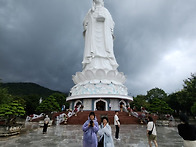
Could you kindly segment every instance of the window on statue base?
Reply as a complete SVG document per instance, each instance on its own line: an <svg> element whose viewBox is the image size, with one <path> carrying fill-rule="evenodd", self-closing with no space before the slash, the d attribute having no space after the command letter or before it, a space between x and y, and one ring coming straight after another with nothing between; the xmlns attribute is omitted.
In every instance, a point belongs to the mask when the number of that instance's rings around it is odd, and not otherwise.
<svg viewBox="0 0 196 147"><path fill-rule="evenodd" d="M96 109L99 111L105 111L105 102L101 101L98 101L96 104Z"/></svg>

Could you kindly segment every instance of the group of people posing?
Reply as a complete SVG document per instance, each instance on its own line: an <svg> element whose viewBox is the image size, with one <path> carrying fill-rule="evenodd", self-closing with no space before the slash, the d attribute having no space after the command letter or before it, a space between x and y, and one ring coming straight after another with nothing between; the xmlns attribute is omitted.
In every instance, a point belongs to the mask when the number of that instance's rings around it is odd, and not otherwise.
<svg viewBox="0 0 196 147"><path fill-rule="evenodd" d="M106 117L102 117L101 122L101 123L99 126L94 112L90 112L88 119L83 125L83 129L82 127L84 133L83 138L83 147L114 147L114 145L113 141L111 128L109 124L108 118ZM97 135L98 133L98 137L97 139Z"/></svg>
<svg viewBox="0 0 196 147"><path fill-rule="evenodd" d="M101 123L102 124L98 125L97 119L94 112L90 112L88 119L83 125L82 129L83 129L84 134L83 135L83 147L114 147L114 143L113 141L111 128L107 117L102 117L101 119ZM147 125L147 134L149 142L149 145L152 146L151 143L153 141L156 147L158 147L156 140L156 128L154 123L152 117L149 116L149 122ZM115 111L114 122L115 128L116 126L115 139L119 141L120 141L119 135L120 121L118 115L118 111ZM98 135L98 139L97 137Z"/></svg>

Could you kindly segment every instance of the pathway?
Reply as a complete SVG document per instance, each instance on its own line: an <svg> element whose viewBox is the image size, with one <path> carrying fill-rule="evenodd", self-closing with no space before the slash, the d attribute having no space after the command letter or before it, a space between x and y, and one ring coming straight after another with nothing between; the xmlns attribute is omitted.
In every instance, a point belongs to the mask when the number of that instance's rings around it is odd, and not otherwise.
<svg viewBox="0 0 196 147"><path fill-rule="evenodd" d="M27 131L26 132L16 136L0 138L0 146L3 147L82 147L82 140L83 134L82 129L82 125L64 125L52 126L48 129L48 133L46 134L42 134L42 128L39 128L35 122L32 126L30 122L27 126L28 129L30 124L31 128L31 129ZM144 125L122 125L120 129L120 135L121 141L114 140L115 146L116 147L147 147L148 143L146 135L146 126ZM159 147L182 147L182 140L179 136L177 132L177 128L175 127L157 127L158 137L158 143ZM115 129L113 125L112 126L112 130L113 134L115 133Z"/></svg>

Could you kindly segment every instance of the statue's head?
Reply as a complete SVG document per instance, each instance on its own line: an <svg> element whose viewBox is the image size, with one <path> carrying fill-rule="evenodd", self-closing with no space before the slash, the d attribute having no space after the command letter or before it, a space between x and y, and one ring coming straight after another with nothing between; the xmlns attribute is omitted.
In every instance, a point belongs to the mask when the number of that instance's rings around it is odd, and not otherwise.
<svg viewBox="0 0 196 147"><path fill-rule="evenodd" d="M96 11L95 10L97 5L100 5L104 7L104 0L93 0L92 10L91 8L92 12Z"/></svg>
<svg viewBox="0 0 196 147"><path fill-rule="evenodd" d="M104 0L94 0L92 1L96 4L102 4L100 5L104 6Z"/></svg>

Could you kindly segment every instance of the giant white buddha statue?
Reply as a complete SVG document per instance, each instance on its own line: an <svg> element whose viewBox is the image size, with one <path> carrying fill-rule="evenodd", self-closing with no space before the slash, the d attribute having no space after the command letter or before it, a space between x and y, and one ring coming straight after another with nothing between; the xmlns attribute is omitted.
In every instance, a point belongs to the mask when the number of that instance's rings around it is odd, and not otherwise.
<svg viewBox="0 0 196 147"><path fill-rule="evenodd" d="M91 9L87 13L84 19L83 24L84 29L83 34L85 42L83 59L82 63L83 67L82 72L76 72L76 74L72 76L72 80L73 80L75 84L70 91L70 96L65 100L70 101L70 108L74 109L78 102L82 103L84 107L84 110L108 110L109 102L114 107L110 110L119 110L119 105L123 100L125 105L129 101L133 101L133 98L128 96L128 92L127 88L124 84L126 80L124 73L117 71L118 65L115 58L113 48L113 41L114 37L113 33L114 27L114 22L108 10L104 6L104 0L93 0L93 4ZM100 105L103 108L99 108Z"/></svg>
<svg viewBox="0 0 196 147"><path fill-rule="evenodd" d="M127 88L123 85L126 80L124 73L118 71L117 69L118 65L115 58L113 48L113 41L114 37L113 33L114 27L114 22L111 15L108 10L104 6L104 0L93 0L93 4L91 9L87 13L84 19L83 24L84 29L83 34L85 41L83 61L82 62L83 68L82 72L76 72L76 75L73 75L73 80L76 85L72 88L70 93L73 95L94 94L116 94L127 95Z"/></svg>
<svg viewBox="0 0 196 147"><path fill-rule="evenodd" d="M102 0L93 0L93 5L91 9L88 12L84 20L83 24L84 30L83 34L85 39L85 44L83 60L82 65L83 63L83 70L103 69L106 70L116 70L118 66L113 51L113 38L114 22L109 12L104 6L104 1Z"/></svg>

